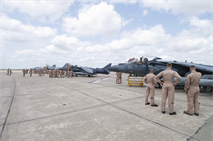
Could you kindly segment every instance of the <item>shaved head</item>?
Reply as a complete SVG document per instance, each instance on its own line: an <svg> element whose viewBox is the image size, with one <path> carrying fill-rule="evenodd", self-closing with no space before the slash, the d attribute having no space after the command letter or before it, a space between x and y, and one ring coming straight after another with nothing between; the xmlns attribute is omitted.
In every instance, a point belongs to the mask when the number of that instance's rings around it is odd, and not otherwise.
<svg viewBox="0 0 213 141"><path fill-rule="evenodd" d="M191 67L190 65L190 70L195 70L196 69L194 65L192 65Z"/></svg>
<svg viewBox="0 0 213 141"><path fill-rule="evenodd" d="M167 67L171 67L173 65L171 63L167 63Z"/></svg>
<svg viewBox="0 0 213 141"><path fill-rule="evenodd" d="M150 73L154 73L154 69L152 69L151 68Z"/></svg>
<svg viewBox="0 0 213 141"><path fill-rule="evenodd" d="M167 63L166 67L169 69L173 68L172 67L172 63Z"/></svg>

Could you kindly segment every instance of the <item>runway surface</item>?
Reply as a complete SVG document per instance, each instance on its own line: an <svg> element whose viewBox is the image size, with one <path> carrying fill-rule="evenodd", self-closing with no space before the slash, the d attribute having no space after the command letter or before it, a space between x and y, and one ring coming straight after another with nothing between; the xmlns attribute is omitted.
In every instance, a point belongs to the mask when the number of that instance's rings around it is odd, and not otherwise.
<svg viewBox="0 0 213 141"><path fill-rule="evenodd" d="M200 107L200 116L189 116L182 113L187 109L187 99L185 94L182 89L176 89L175 94L174 110L178 114L172 116L168 114L168 103L166 106L166 114L162 114L160 109L161 95L161 89L156 89L155 100L159 107L152 107L144 104L145 98L145 87L129 87L126 80L127 76L125 73L123 76L123 84L115 84L115 72L108 75L98 75L94 77L88 77L82 76L71 78L50 78L46 75L41 77L34 73L32 78L27 74L23 78L21 71L16 71L10 76L6 76L6 71L0 71L0 120L1 141L91 141L143 141L163 141L167 140L178 141L183 141L187 140L196 141L206 141L213 140L213 97L211 92L201 92L199 97Z"/></svg>

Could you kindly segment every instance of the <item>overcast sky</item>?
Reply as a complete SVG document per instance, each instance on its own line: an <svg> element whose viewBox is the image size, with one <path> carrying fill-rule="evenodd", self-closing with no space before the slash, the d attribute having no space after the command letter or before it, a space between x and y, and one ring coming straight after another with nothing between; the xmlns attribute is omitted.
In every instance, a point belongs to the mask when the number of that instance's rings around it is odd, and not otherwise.
<svg viewBox="0 0 213 141"><path fill-rule="evenodd" d="M212 26L212 16L213 4L212 0L146 0L133 0L110 0L106 1L94 0L74 1L76 0L50 0L46 1L36 0L17 0L19 1L1 0L1 68L29 68L55 64L60 67L66 63L70 63L74 65L94 67L103 67L109 63L116 64L127 61L129 58L134 57L138 58L142 56L147 57L149 60L155 57L160 57L164 60L169 60L186 61L213 65Z"/></svg>

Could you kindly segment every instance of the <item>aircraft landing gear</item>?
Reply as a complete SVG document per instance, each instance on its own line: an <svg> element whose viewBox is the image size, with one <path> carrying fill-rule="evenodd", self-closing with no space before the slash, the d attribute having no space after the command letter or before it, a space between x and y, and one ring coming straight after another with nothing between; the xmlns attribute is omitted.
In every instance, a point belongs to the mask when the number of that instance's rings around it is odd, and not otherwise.
<svg viewBox="0 0 213 141"><path fill-rule="evenodd" d="M155 88L161 88L161 84L158 82Z"/></svg>

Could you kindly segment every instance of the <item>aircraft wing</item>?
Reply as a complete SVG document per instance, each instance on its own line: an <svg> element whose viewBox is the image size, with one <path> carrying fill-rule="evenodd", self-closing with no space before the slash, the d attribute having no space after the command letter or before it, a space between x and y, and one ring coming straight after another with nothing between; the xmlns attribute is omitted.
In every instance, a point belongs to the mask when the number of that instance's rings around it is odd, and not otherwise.
<svg viewBox="0 0 213 141"><path fill-rule="evenodd" d="M197 71L202 73L202 75L213 74L213 66L209 65L198 64L196 63L185 62L171 61L163 61L159 59L162 59L157 57L152 60L148 61L149 67L150 68L154 69L155 70L155 74L157 74L165 69L166 69L166 64L168 63L172 63L172 69L177 72L180 74L178 75L184 76L188 75L190 72L189 68L190 68L191 65L194 65L195 66Z"/></svg>
<svg viewBox="0 0 213 141"><path fill-rule="evenodd" d="M75 74L80 73L84 75L94 74L93 69L87 67L73 66L72 68L74 73L77 73Z"/></svg>
<svg viewBox="0 0 213 141"><path fill-rule="evenodd" d="M81 67L81 69L90 74L93 74L93 70L87 67Z"/></svg>
<svg viewBox="0 0 213 141"><path fill-rule="evenodd" d="M181 66L189 68L192 64L193 65L197 68L195 69L206 72L213 73L213 66L207 65L198 64L194 63L177 62L173 61L175 62L171 61L167 62L166 61L162 61L160 62L170 63Z"/></svg>

